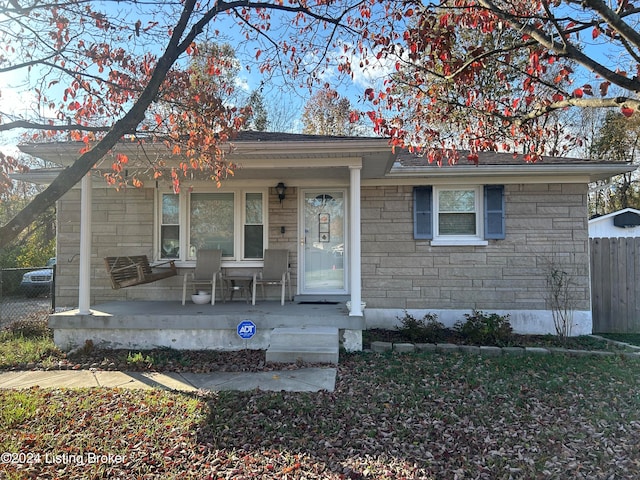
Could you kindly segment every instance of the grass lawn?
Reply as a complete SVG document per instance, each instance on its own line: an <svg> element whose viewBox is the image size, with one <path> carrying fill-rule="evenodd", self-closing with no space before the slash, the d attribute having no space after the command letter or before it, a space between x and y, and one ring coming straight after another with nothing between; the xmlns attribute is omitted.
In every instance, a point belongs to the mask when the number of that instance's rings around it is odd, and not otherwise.
<svg viewBox="0 0 640 480"><path fill-rule="evenodd" d="M467 354L378 354L367 352L341 356L335 392L314 393L228 392L185 393L115 389L0 390L0 455L0 479L49 478L80 479L94 478L195 479L358 479L541 478L640 479L640 359L620 355L575 357L562 355L481 357ZM46 368L66 361L67 368L84 368L110 354L102 363L136 369L204 371L235 367L248 370L261 363L257 352L113 352L88 349L70 359L56 349L46 328L28 322L0 334L0 370L19 365ZM586 346L597 349L604 347L585 338ZM630 337L616 338L630 343Z"/></svg>
<svg viewBox="0 0 640 480"><path fill-rule="evenodd" d="M336 391L316 393L223 392L198 395L172 392L109 389L0 391L0 452L7 452L0 463L0 479L47 478L83 479L92 478L236 478L356 479L537 478L640 478L640 360L623 357L574 357L558 355L511 357L482 357L460 354L419 354L387 355L363 353L342 356L339 364Z"/></svg>
<svg viewBox="0 0 640 480"><path fill-rule="evenodd" d="M52 334L44 321L24 321L11 323L10 328L0 329L0 369L37 362L45 365L52 364L55 360L63 357L65 355L54 345Z"/></svg>

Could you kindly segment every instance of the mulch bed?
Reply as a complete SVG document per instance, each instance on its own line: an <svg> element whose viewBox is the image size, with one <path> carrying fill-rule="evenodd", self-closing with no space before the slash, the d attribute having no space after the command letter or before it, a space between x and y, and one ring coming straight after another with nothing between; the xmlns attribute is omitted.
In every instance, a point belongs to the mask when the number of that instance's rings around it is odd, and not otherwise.
<svg viewBox="0 0 640 480"><path fill-rule="evenodd" d="M589 336L569 337L563 340L556 336L552 335L530 335L512 334L510 340L504 345L498 346L558 348L585 350L622 350L615 343L597 339ZM383 329L371 329L363 332L363 345L365 349L370 348L371 342L378 341L396 343L446 343L462 345L476 345L467 340L460 334L454 330L448 329L443 333L443 337L436 342L420 341L409 338L401 330Z"/></svg>

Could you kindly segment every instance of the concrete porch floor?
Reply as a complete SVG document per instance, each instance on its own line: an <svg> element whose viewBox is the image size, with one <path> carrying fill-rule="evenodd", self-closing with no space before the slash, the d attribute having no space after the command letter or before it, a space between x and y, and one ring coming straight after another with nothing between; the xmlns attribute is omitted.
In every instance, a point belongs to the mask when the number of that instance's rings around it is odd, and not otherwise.
<svg viewBox="0 0 640 480"><path fill-rule="evenodd" d="M276 328L334 327L343 332L358 332L364 329L364 317L350 317L344 303L308 303L288 302L283 306L277 301L261 301L254 306L239 300L200 305L189 302L183 306L180 301L121 301L105 303L91 306L91 314L80 314L77 309L51 314L48 325L53 329L55 343L62 348L69 349L84 345L86 340L91 340L95 346L110 348L155 348L237 350L246 348L253 349L267 349L271 342L271 332ZM251 320L256 326L256 333L251 339L243 339L237 333L238 323Z"/></svg>

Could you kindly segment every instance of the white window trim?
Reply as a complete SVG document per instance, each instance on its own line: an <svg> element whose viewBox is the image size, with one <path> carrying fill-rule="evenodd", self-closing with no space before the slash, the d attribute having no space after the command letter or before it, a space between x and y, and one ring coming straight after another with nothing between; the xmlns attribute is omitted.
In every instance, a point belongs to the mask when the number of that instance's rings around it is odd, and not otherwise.
<svg viewBox="0 0 640 480"><path fill-rule="evenodd" d="M488 241L484 239L483 229L484 231L484 191L482 185L465 186L449 185L433 186L433 195L432 199L433 205L433 214L432 218L433 224L433 238L431 241L431 246L484 246L488 245ZM475 211L476 231L476 235L440 235L439 230L439 193L448 190L474 190L475 194Z"/></svg>
<svg viewBox="0 0 640 480"><path fill-rule="evenodd" d="M269 221L268 217L269 205L269 193L268 188L220 188L213 192L208 188L196 188L179 192L179 221L180 243L180 254L175 264L180 267L195 267L195 258L191 257L189 249L189 222L190 194L195 193L234 193L234 258L223 257L223 266L262 266L263 259L245 259L243 250L244 240L244 223L246 216L246 193L261 193L263 200L263 249L268 248L268 241ZM163 195L171 193L156 190L155 212L154 239L156 255L160 259L160 243L162 212L162 201Z"/></svg>

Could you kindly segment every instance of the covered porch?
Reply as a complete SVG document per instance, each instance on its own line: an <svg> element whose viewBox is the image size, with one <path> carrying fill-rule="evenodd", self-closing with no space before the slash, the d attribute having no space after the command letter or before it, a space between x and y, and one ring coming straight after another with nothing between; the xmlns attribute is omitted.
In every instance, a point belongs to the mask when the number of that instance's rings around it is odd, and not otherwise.
<svg viewBox="0 0 640 480"><path fill-rule="evenodd" d="M78 312L87 313L93 305L117 299L104 280L102 258L145 254L152 265L172 259L181 274L195 267L198 248L223 250L222 267L228 269L254 269L263 267L262 252L266 249L288 249L294 292L299 295L331 294L348 295L353 305L352 316L359 316L362 298L361 259L361 183L383 178L393 165L395 157L385 138L334 137L242 131L226 159L234 165L234 174L217 187L204 172L192 172L180 192L175 191L170 180L161 181L150 173L148 161L151 155L163 162L164 179L171 179L171 171L185 159L161 142L120 142L76 188L59 201L57 214L59 226L57 253L58 265L59 304L78 307ZM54 142L43 144L27 144L20 146L23 152L62 166L71 165L84 145L80 142ZM123 188L118 192L106 186L101 173L109 169L118 154L127 157L127 178L136 178L142 186L138 188ZM39 184L57 176L57 170L46 169L51 175L38 177ZM175 290L178 285L168 280L162 285ZM119 292L120 300L131 296ZM172 299L174 292L168 292L167 299Z"/></svg>
<svg viewBox="0 0 640 480"><path fill-rule="evenodd" d="M189 185L177 192L170 183L153 177L148 168L149 154L162 161L169 179L171 168L185 160L161 142L122 142L58 202L56 294L59 303L72 309L50 317L56 344L65 349L82 347L88 339L96 346L133 349L155 348L236 350L274 348L274 344L318 344L321 328L335 331L335 343L350 351L360 350L365 323L362 298L361 217L362 182L378 182L392 167L395 157L385 138L328 137L241 131L227 160L234 164L234 174L218 188L204 172L194 172L187 180ZM181 305L183 277L196 268L199 248L222 250L222 269L227 277L235 270L246 272L265 268L263 253L268 249L287 250L292 290L297 300L286 305L262 300L254 307L241 301L211 305ZM156 282L114 289L105 271L103 259L125 255L146 256L152 267L173 260L177 274ZM22 151L60 166L71 165L83 145L80 141L22 145ZM140 188L124 188L119 192L107 186L99 174L109 168L118 153L127 156L127 178L134 176L143 184ZM241 338L237 330L242 321L254 322L256 332L250 339ZM314 304L308 297L324 298L340 296L338 303ZM304 330L302 338L294 335L291 329ZM346 301L352 302L351 312L346 309Z"/></svg>
<svg viewBox="0 0 640 480"><path fill-rule="evenodd" d="M75 309L51 315L49 323L54 332L56 344L65 349L82 348L88 340L96 347L139 350L161 348L208 350L239 350L243 349L266 350L277 345L288 345L292 350L317 348L326 340L337 350L338 345L349 351L362 350L362 333L365 323L364 316L350 316L344 301L316 302L304 301L287 302L283 307L279 301L263 301L253 306L242 301L200 305L188 302L184 306L178 301L115 301L92 306L90 314L84 314ZM238 332L238 326L247 320L255 324L255 332L249 339L242 338ZM306 361L316 361L314 355L299 358ZM330 333L332 340L325 339ZM292 358L298 359L295 353Z"/></svg>

